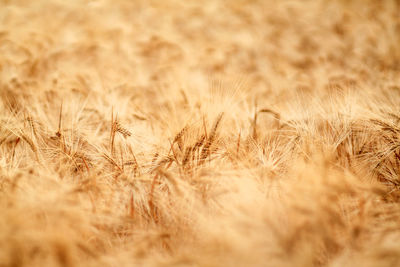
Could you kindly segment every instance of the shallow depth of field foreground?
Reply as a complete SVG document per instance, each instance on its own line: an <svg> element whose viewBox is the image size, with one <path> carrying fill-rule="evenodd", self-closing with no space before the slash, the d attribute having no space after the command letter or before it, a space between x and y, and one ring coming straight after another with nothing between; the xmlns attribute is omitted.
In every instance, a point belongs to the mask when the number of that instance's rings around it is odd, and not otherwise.
<svg viewBox="0 0 400 267"><path fill-rule="evenodd" d="M96 0L92 1L0 0L0 267L85 266L331 266L337 267L400 266L400 1L382 0L226 1Z"/></svg>

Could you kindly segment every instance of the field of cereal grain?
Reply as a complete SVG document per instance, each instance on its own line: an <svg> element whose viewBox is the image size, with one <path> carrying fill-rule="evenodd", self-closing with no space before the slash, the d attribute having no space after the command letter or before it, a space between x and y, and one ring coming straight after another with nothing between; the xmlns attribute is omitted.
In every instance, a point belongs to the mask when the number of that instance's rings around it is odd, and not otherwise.
<svg viewBox="0 0 400 267"><path fill-rule="evenodd" d="M0 0L0 267L149 266L328 266L332 267L375 266L400 266L400 0L281 0L206 0L202 1L154 0L34 0Z"/></svg>

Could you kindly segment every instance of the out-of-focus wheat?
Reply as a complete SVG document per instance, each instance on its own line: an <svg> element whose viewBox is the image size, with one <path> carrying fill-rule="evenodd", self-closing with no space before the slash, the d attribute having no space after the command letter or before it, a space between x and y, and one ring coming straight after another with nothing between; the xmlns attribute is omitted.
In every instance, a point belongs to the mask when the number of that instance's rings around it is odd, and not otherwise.
<svg viewBox="0 0 400 267"><path fill-rule="evenodd" d="M121 1L102 0L96 1L0 1L0 266L331 266L400 266L400 207L400 45L400 2L396 0L306 1L241 1Z"/></svg>

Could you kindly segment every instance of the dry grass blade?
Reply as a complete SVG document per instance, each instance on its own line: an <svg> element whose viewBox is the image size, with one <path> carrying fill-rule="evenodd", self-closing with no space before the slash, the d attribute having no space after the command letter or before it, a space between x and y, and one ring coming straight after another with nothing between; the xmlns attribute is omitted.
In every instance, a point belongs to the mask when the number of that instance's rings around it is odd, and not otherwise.
<svg viewBox="0 0 400 267"><path fill-rule="evenodd" d="M63 103L61 103L59 115L58 128L57 133L56 131L56 136L60 138L62 134L61 135L62 129L62 115Z"/></svg>

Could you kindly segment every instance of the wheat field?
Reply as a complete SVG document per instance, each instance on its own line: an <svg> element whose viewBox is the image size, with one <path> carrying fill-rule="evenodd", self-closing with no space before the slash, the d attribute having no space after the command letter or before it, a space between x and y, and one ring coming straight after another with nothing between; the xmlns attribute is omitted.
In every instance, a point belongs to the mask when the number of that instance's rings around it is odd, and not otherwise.
<svg viewBox="0 0 400 267"><path fill-rule="evenodd" d="M302 0L231 0L227 1L123 0L64 1L60 0L0 0L0 267L85 266L324 266L338 267L400 266L400 0Z"/></svg>

